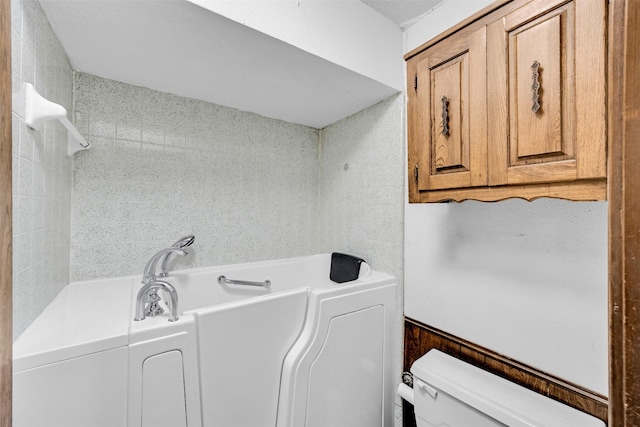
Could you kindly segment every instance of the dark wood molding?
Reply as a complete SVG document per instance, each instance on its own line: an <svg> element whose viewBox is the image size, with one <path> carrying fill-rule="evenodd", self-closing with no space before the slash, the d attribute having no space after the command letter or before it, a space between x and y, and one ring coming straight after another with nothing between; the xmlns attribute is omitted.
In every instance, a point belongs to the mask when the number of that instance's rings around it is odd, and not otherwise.
<svg viewBox="0 0 640 427"><path fill-rule="evenodd" d="M606 200L607 192L607 186L606 179L591 179L587 180L529 185L510 185L491 187L481 187L462 190L458 189L436 190L420 192L410 202L418 201L422 203L429 203L453 200L454 201L474 200L483 201L498 201L515 197L530 201L543 197L550 198L566 199L576 201L589 201Z"/></svg>
<svg viewBox="0 0 640 427"><path fill-rule="evenodd" d="M0 427L10 427L12 422L12 152L12 126L11 53L11 30L10 1L0 1Z"/></svg>
<svg viewBox="0 0 640 427"><path fill-rule="evenodd" d="M609 19L608 86L609 93L608 104L608 166L609 234L609 287L608 291L609 305L609 398L610 402L609 415L610 426L620 427L624 426L624 411L620 411L624 404L623 387L623 365L624 351L622 330L624 325L621 310L623 296L622 291L622 261L621 257L622 247L621 213L620 209L622 197L621 155L622 127L622 84L617 84L623 80L623 43L615 42L624 38L624 1L614 1L610 3ZM616 61L616 54L620 60Z"/></svg>
<svg viewBox="0 0 640 427"><path fill-rule="evenodd" d="M640 1L610 0L609 33L609 179L609 322L610 346L609 351L610 427L634 427L640 425L640 317L640 264L638 260L640 249L640 138L640 81L637 76L640 70Z"/></svg>
<svg viewBox="0 0 640 427"><path fill-rule="evenodd" d="M404 361L404 371L409 370L413 362L430 350L435 348L448 354L494 374L507 379L529 389L587 413L607 422L608 412L607 398L593 392L495 352L488 349L442 331L409 318L405 318ZM411 426L411 421L413 414L405 410L405 416L408 420L405 426Z"/></svg>

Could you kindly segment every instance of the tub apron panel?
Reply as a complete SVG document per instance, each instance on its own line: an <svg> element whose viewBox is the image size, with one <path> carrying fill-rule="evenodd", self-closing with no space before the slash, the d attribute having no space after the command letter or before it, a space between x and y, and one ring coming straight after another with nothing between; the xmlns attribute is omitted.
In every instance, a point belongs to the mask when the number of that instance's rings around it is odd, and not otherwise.
<svg viewBox="0 0 640 427"><path fill-rule="evenodd" d="M163 329L176 331L182 329L180 332L132 343L129 347L129 384L128 427L145 427L149 426L164 427L178 427L185 425L192 427L202 427L200 412L195 329L195 323L191 316L182 316L178 321ZM134 339L142 338L149 334L142 333L132 334Z"/></svg>
<svg viewBox="0 0 640 427"><path fill-rule="evenodd" d="M309 369L308 396L306 426L313 427L346 425L344 426L371 426L380 425L383 413L384 323L384 306L379 305L354 312L333 317L330 321L324 344Z"/></svg>
<svg viewBox="0 0 640 427"><path fill-rule="evenodd" d="M232 427L261 426L275 425L278 402L278 392L283 361L287 353L300 333L305 319L308 289L301 289L291 292L284 292L243 301L238 303L204 309L197 312L198 335L200 346L200 371L203 425Z"/></svg>
<svg viewBox="0 0 640 427"><path fill-rule="evenodd" d="M13 400L13 425L17 427L109 427L126 425L127 391L127 346L62 361L15 373L13 379L14 396L18 397Z"/></svg>
<svg viewBox="0 0 640 427"><path fill-rule="evenodd" d="M393 383L392 350L394 345L395 293L397 287L393 284L363 291L349 293L311 292L308 318L302 334L285 359L281 382L281 394L278 409L277 427L326 427L342 424L356 427L393 426Z"/></svg>

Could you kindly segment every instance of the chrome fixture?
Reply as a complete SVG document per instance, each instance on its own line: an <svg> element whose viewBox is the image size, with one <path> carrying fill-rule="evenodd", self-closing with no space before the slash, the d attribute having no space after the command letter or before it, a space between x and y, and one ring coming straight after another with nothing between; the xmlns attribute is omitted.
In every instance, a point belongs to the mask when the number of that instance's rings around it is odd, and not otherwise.
<svg viewBox="0 0 640 427"><path fill-rule="evenodd" d="M146 265L144 270L142 282L145 284L155 280L157 278L156 274L157 264L160 259L174 252L179 254L183 256L187 255L188 253L182 249L178 248L170 247L162 250L153 255L149 260Z"/></svg>
<svg viewBox="0 0 640 427"><path fill-rule="evenodd" d="M189 253L178 247L171 247L162 250L153 255L146 264L143 274L142 280L143 286L140 291L137 298L136 316L134 320L142 320L147 316L155 316L163 313L164 309L160 305L161 298L157 293L159 289L163 289L170 295L169 309L171 312L170 322L177 320L177 294L175 288L167 282L157 280L156 272L158 262L162 259L165 263L168 256L175 252L183 256ZM175 245L182 244L183 247L191 244L196 237L188 236L173 244Z"/></svg>
<svg viewBox="0 0 640 427"><path fill-rule="evenodd" d="M195 235L189 235L184 237L183 237L174 243L170 248L177 248L182 249L186 247L190 246L194 243L195 239ZM160 264L161 266L161 272L157 275L163 278L168 276L168 263L171 253L168 253L164 255Z"/></svg>
<svg viewBox="0 0 640 427"><path fill-rule="evenodd" d="M164 291L169 297L168 306L170 314L169 321L173 322L178 320L178 295L176 289L168 282L157 280L153 280L143 285L137 294L136 303L136 312L134 320L139 321L143 320L148 316L152 317L163 313L164 311L158 304L160 299L157 294L158 290Z"/></svg>
<svg viewBox="0 0 640 427"><path fill-rule="evenodd" d="M224 275L220 275L217 280L220 285L235 285L250 286L268 288L271 286L271 281L267 279L262 282L247 281L227 279Z"/></svg>
<svg viewBox="0 0 640 427"><path fill-rule="evenodd" d="M402 375L402 382L406 385L412 388L413 388L414 381L413 374L407 371L404 371Z"/></svg>

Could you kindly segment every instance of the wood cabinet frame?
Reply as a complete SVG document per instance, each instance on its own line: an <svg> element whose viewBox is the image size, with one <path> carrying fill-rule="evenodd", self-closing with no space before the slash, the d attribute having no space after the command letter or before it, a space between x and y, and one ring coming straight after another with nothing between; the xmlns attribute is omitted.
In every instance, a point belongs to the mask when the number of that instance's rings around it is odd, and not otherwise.
<svg viewBox="0 0 640 427"><path fill-rule="evenodd" d="M633 0L610 0L609 29L609 104L608 108L609 140L609 167L608 171L609 195L609 426L614 427L640 426L640 264L638 260L640 253L640 146L640 83L638 77L640 70L640 2Z"/></svg>
<svg viewBox="0 0 640 427"><path fill-rule="evenodd" d="M608 419L610 427L635 427L640 425L640 261L640 153L640 58L640 0L608 0L607 69L607 127L608 143L607 180L596 180L592 183L609 203L609 389ZM444 33L405 55L406 60L451 34L462 31L470 24L492 22L491 14L501 7L511 11L524 4L529 0L499 0ZM525 198L531 199L543 196L546 191L551 195L561 189L545 184L536 189L531 186L514 189ZM474 198L481 200L492 200L509 197L514 193L497 187L478 190ZM413 181L413 170L408 173L409 197L416 201L432 201L419 193ZM572 190L577 201L585 190L579 182ZM408 156L409 164L416 161L417 154L409 146ZM407 135L411 138L415 128L409 125ZM408 78L412 78L412 70L410 66L407 70ZM416 118L408 117L409 123ZM411 90L406 95L411 99ZM455 196L452 189L450 196Z"/></svg>
<svg viewBox="0 0 640 427"><path fill-rule="evenodd" d="M543 196L573 200L606 200L606 89L605 85L606 63L606 0L514 0L496 2L460 24L407 54L408 119L409 201L422 203L454 200L459 201L468 200L494 201L515 197L532 200ZM486 103L472 104L486 106L486 123L482 126L474 125L474 138L468 150L473 156L470 181L461 172L434 176L430 163L437 162L436 157L423 146L433 145L433 135L424 131L433 116L425 105L428 92L425 62L439 63L448 58L448 54L481 29L486 29L486 81L479 85L476 78L472 87L486 91ZM546 39L543 34L553 35L554 31L539 33L540 44L545 39L556 49L562 64L555 69L560 73L546 95L544 88L554 81L552 72L542 79L542 109L540 113L517 114L520 108L528 109L530 104L515 103L514 91L516 50L515 35L539 30L543 25L558 33L558 40ZM557 141L547 148L538 137L520 139L534 144L525 144L523 153L517 138L517 129L527 130L529 135L540 135L534 128L542 123L553 124ZM544 98L555 94L560 87L564 87L559 100L545 104ZM531 85L531 75L517 78L519 86ZM525 35L531 46L535 46L538 39ZM553 55L545 62L555 65ZM594 48L578 49L573 46L589 46ZM479 139L483 127L487 135ZM412 90L417 82L422 89ZM539 118L531 121L531 114ZM484 161L478 161L484 152ZM542 48L538 53L548 53ZM555 113L550 112L557 105Z"/></svg>

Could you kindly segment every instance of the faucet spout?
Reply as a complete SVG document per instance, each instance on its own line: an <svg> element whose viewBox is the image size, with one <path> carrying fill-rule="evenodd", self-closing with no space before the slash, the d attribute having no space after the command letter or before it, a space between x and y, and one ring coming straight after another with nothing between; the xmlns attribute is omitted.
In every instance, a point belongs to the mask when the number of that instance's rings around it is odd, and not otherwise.
<svg viewBox="0 0 640 427"><path fill-rule="evenodd" d="M169 297L169 310L170 314L169 321L173 322L178 320L178 295L174 286L165 281L157 280L153 280L143 285L139 291L136 298L136 314L134 320L139 321L143 320L147 317L145 313L147 305L156 301L150 299L150 295L156 294L158 290L164 291Z"/></svg>
<svg viewBox="0 0 640 427"><path fill-rule="evenodd" d="M145 284L155 280L157 276L156 277L157 264L159 260L163 257L168 255L172 253L177 253L183 256L188 254L184 249L171 247L162 250L153 255L149 260L146 265L144 270L142 282Z"/></svg>
<svg viewBox="0 0 640 427"><path fill-rule="evenodd" d="M186 247L190 246L194 243L195 239L195 235L190 235L183 237L174 243L171 247L174 248L178 248L182 249ZM166 253L161 259L160 266L161 264L161 270L157 277L163 278L168 276L168 266L169 258L171 257L171 253Z"/></svg>

